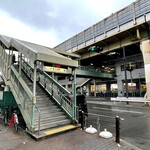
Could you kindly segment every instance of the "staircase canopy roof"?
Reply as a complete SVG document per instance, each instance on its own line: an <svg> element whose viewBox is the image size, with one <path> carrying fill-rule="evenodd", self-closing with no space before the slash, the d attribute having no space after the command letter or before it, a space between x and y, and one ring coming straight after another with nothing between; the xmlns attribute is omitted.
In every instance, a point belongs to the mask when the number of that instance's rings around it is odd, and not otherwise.
<svg viewBox="0 0 150 150"><path fill-rule="evenodd" d="M78 67L78 61L74 60L73 60L70 58L68 58L56 52L51 48L47 48L47 47L32 43L24 41L23 41L13 38L1 35L0 36L0 41L9 49L11 47L15 48L16 50L20 52L27 58L31 61L33 62L36 61L46 62L54 64L59 64L64 66L77 67Z"/></svg>

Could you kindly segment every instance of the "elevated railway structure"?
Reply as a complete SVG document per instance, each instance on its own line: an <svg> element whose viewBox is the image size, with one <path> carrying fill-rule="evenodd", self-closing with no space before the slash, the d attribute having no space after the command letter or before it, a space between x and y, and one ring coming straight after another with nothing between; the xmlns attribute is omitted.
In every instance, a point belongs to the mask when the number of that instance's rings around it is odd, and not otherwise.
<svg viewBox="0 0 150 150"><path fill-rule="evenodd" d="M127 77L131 75L125 71L124 75L122 75L121 65L123 65L125 69L132 69L125 67L130 63L139 63L144 62L145 73L144 70L134 70L135 78L137 80L141 77L141 73L146 82L147 90L147 99L150 99L150 80L149 78L150 70L149 66L150 62L150 46L149 42L150 36L150 0L137 0L128 6L114 13L88 28L72 37L60 44L55 47L57 49L80 55L80 61L79 59L80 64L84 66L88 66L92 63L96 67L101 67L106 66L116 70L116 77L117 83L121 92L121 94L118 90L118 95L121 95L122 92L127 91L127 82L131 79ZM123 89L123 83L126 83L126 89ZM140 77L137 77L136 74L139 74ZM139 59L141 62L138 62Z"/></svg>
<svg viewBox="0 0 150 150"><path fill-rule="evenodd" d="M91 80L95 83L96 78L102 79L98 82L114 82L114 74L108 72L105 70L115 70L115 79L120 90L124 92L123 86L125 82L127 88L127 69L133 72L131 64L128 69L126 67L128 62L137 62L141 59L144 63L146 84L147 88L147 100L150 100L150 27L150 0L137 0L137 1L97 23L85 30L60 44L53 49L1 35L0 36L0 68L5 84L12 93L24 119L28 130L32 135L38 138L78 127L78 119L76 101L76 88L82 86ZM73 102L69 99L71 92L61 84L59 78L67 75L68 77L66 81L72 83L73 95ZM77 85L77 77L85 77L88 79L79 81L79 85ZM124 75L122 75L121 64L123 64ZM79 64L83 66L88 69L82 69ZM89 69L92 65L93 70ZM144 72L142 69L139 73ZM120 94L118 90L118 95Z"/></svg>

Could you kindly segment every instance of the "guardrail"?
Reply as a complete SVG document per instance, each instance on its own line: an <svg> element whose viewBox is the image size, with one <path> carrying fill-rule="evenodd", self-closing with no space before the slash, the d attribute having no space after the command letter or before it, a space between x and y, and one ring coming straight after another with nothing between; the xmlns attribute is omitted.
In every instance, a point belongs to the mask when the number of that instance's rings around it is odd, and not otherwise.
<svg viewBox="0 0 150 150"><path fill-rule="evenodd" d="M150 100L145 99L147 98L141 97L127 97L129 98L123 97L118 97L114 98L111 98L111 101L113 101L115 105L115 102L118 102L116 101L121 102L129 102L142 103L146 103L144 104L149 103L150 103Z"/></svg>

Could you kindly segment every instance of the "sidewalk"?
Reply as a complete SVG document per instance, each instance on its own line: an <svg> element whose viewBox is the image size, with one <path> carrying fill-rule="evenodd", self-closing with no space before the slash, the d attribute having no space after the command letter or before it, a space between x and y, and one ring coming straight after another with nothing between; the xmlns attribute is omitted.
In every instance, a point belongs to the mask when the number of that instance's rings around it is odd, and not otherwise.
<svg viewBox="0 0 150 150"><path fill-rule="evenodd" d="M82 131L79 129L72 131L67 132L44 139L37 141L34 140L30 137L21 129L20 129L19 133L15 133L13 127L6 127L2 124L0 119L0 150L49 150L47 149L54 150L140 150L140 149L122 140L121 140L120 144L117 144L114 137L109 139L106 139L99 137L97 133L95 134L89 134L84 131Z"/></svg>

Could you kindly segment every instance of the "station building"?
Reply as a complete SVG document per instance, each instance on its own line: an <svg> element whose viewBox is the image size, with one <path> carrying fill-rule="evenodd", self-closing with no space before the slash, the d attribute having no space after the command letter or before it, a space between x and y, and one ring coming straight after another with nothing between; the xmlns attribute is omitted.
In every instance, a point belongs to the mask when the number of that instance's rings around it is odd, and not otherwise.
<svg viewBox="0 0 150 150"><path fill-rule="evenodd" d="M149 6L150 8L150 1L141 0L137 0L125 8L114 13L88 28L72 37L60 44L55 47L56 49L78 55L79 57L73 59L79 60L79 67L83 68L86 70L94 69L93 75L97 71L109 73L113 75L113 79L106 79L98 77L88 77L84 76L77 77L77 83L78 91L87 95L99 96L103 97L104 96L114 97L119 96L142 97L146 94L146 89L149 85L149 80L148 76L149 72L149 67L144 67L149 65L149 60L147 56L149 56L150 47L149 43L150 33L149 27L150 19ZM70 82L68 77L62 77L62 76L57 79L62 85L71 90L72 88L72 82ZM145 77L145 71L147 75Z"/></svg>

